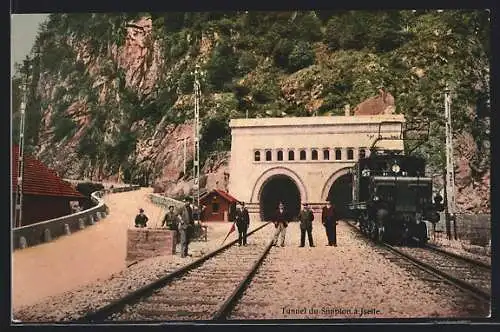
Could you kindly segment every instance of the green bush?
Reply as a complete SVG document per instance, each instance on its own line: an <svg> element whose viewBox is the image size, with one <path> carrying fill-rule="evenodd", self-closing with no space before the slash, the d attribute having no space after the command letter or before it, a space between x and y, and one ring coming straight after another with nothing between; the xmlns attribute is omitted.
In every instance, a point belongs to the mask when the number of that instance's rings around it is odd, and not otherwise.
<svg viewBox="0 0 500 332"><path fill-rule="evenodd" d="M289 62L288 68L292 71L296 71L309 66L313 64L315 60L315 55L310 43L301 41L299 41L294 47L288 58Z"/></svg>
<svg viewBox="0 0 500 332"><path fill-rule="evenodd" d="M237 70L238 74L243 75L244 75L255 69L258 63L256 58L252 53L248 52L243 52L241 56L239 58L237 66Z"/></svg>

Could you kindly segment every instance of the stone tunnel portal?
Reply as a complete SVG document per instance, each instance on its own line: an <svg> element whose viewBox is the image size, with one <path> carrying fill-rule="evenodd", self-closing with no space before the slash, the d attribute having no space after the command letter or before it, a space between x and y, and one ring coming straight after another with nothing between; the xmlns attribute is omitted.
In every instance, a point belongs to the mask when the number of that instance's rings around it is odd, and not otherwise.
<svg viewBox="0 0 500 332"><path fill-rule="evenodd" d="M331 202L336 208L337 213L339 218L344 219L349 219L353 217L347 205L352 202L352 178L350 174L344 174L337 179L332 185L329 191L327 200Z"/></svg>
<svg viewBox="0 0 500 332"><path fill-rule="evenodd" d="M299 214L301 199L299 190L295 182L289 177L285 175L274 175L263 184L259 201L260 203L260 212L261 220L268 221L272 221L274 215L278 207L279 202L283 202L285 208L292 217L293 219Z"/></svg>

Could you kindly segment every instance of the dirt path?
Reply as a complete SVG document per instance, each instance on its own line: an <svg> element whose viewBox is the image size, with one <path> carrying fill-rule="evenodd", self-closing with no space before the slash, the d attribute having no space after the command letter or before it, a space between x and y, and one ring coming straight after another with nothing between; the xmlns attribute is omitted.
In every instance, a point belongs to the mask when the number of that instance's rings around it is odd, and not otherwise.
<svg viewBox="0 0 500 332"><path fill-rule="evenodd" d="M126 244L126 229L133 224L133 220L139 208L143 207L152 224L160 219L161 209L149 202L148 195L153 189L140 189L140 190L108 195L105 200L110 210L110 214L105 219L86 229L69 236L62 237L52 242L14 252L12 256L13 277L13 286L12 303L14 310L21 306L33 304L46 297L58 294L109 276L125 268Z"/></svg>

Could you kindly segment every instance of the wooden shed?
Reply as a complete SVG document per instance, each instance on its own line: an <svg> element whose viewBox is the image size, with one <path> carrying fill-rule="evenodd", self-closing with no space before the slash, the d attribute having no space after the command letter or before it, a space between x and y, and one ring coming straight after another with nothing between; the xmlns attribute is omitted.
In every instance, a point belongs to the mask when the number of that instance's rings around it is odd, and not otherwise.
<svg viewBox="0 0 500 332"><path fill-rule="evenodd" d="M56 172L50 169L37 159L29 155L24 155L23 185L22 226L24 226L43 221L67 215L73 213L72 206L73 202L78 202L81 206L87 199L72 187L69 183L64 181L58 176ZM18 186L18 173L19 147L15 144L12 148L12 159L11 188L13 216L15 209L15 203ZM12 220L12 227L16 227L16 220Z"/></svg>
<svg viewBox="0 0 500 332"><path fill-rule="evenodd" d="M226 192L219 190L215 189L203 195L200 199L200 205L205 207L202 213L202 221L206 222L215 221L232 221L235 209L236 204L238 200Z"/></svg>

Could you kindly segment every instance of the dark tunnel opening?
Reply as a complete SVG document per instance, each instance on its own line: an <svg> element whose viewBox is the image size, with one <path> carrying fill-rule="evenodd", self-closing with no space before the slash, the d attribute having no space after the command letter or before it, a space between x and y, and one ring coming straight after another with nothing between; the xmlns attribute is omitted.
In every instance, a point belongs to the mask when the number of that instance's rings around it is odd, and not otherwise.
<svg viewBox="0 0 500 332"><path fill-rule="evenodd" d="M300 210L300 205L301 201L299 189L292 179L285 175L276 175L269 179L263 186L260 199L260 211L261 219L265 221L271 221L275 215L279 202L283 202L286 210L294 220Z"/></svg>
<svg viewBox="0 0 500 332"><path fill-rule="evenodd" d="M350 174L345 174L340 177L334 182L329 191L327 200L331 202L336 208L337 213L339 218L345 219L349 219L353 218L352 212L349 210L348 206L352 201L352 178Z"/></svg>

